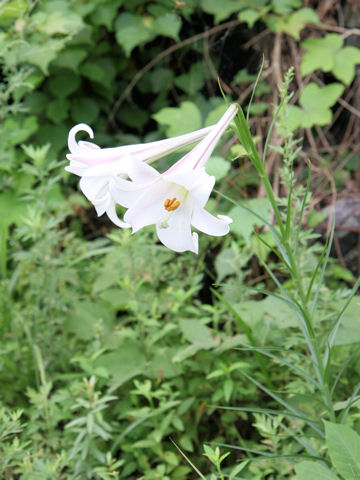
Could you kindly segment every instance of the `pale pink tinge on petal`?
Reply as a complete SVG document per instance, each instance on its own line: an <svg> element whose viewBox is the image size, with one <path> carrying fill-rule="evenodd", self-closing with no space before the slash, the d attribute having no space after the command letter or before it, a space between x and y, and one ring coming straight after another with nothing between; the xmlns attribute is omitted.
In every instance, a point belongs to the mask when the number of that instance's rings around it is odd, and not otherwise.
<svg viewBox="0 0 360 480"><path fill-rule="evenodd" d="M171 167L170 167L166 173L172 173L193 170L199 167L204 167L207 161L210 157L218 141L236 114L238 108L238 104L232 104L214 127L210 131L194 148Z"/></svg>
<svg viewBox="0 0 360 480"><path fill-rule="evenodd" d="M183 135L154 142L116 147L106 148L101 148L94 143L83 141L76 142L76 134L80 131L86 131L93 139L93 131L87 124L79 124L72 128L69 133L68 142L69 148L74 157L67 157L71 160L75 159L84 163L90 166L101 165L114 162L125 157L143 162L152 162L164 156L185 146L200 140L213 128L208 127Z"/></svg>

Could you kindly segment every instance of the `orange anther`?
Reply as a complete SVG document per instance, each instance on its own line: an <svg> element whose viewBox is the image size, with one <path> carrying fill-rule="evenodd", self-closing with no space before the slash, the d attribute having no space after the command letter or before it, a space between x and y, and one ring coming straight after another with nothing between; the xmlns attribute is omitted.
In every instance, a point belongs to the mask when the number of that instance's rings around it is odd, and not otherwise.
<svg viewBox="0 0 360 480"><path fill-rule="evenodd" d="M176 210L179 206L180 205L180 201L177 201L175 197L170 200L171 199L166 199L164 203L164 206L167 211L172 211Z"/></svg>

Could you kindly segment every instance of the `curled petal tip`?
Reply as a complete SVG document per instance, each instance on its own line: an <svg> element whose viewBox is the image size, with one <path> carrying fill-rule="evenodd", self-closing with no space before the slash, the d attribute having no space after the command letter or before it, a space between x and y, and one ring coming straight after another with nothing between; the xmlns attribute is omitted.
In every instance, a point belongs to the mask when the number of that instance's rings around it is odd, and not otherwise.
<svg viewBox="0 0 360 480"><path fill-rule="evenodd" d="M192 237L194 245L194 249L192 251L196 254L200 253L199 252L199 245L198 234L195 232L193 232L192 235Z"/></svg>
<svg viewBox="0 0 360 480"><path fill-rule="evenodd" d="M88 125L84 123L79 123L81 124L76 125L73 127L71 129L68 136L68 146L71 153L75 153L75 152L79 151L80 147L78 143L76 141L76 134L80 131L86 131L90 137L90 138L94 138L94 134L92 128Z"/></svg>

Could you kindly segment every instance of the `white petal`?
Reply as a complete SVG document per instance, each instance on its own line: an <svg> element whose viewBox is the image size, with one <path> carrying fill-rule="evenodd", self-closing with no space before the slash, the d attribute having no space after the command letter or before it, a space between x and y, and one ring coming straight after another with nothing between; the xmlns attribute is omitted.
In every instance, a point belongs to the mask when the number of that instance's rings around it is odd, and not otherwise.
<svg viewBox="0 0 360 480"><path fill-rule="evenodd" d="M209 198L215 183L215 177L205 174L206 176L203 177L203 181L196 184L191 190L191 194L196 202L198 207L204 207L206 204Z"/></svg>
<svg viewBox="0 0 360 480"><path fill-rule="evenodd" d="M191 222L193 226L204 233L215 236L222 236L228 233L230 229L229 225L232 221L231 217L223 216L215 217L203 208L199 208L198 205L195 205L192 216Z"/></svg>
<svg viewBox="0 0 360 480"><path fill-rule="evenodd" d="M184 172L169 173L167 172L163 173L162 176L165 180L171 182L184 186L188 190L190 190L199 183L203 182L205 177L208 175L205 171L205 168L194 170L187 170Z"/></svg>
<svg viewBox="0 0 360 480"><path fill-rule="evenodd" d="M159 240L167 247L177 252L191 251L198 254L198 238L197 234L191 232L191 217L193 202L189 198L182 207L174 211L168 223L167 228L162 228L161 224L157 224L156 229Z"/></svg>
<svg viewBox="0 0 360 480"><path fill-rule="evenodd" d="M90 177L106 177L117 176L119 175L124 177L122 178L127 178L127 164L126 160L122 159L115 162L95 165L93 166L87 166L87 170L84 170L83 176Z"/></svg>
<svg viewBox="0 0 360 480"><path fill-rule="evenodd" d="M81 123L77 125L71 128L71 129L68 136L68 146L71 153L73 153L77 152L81 150L81 148L76 141L76 134L80 131L85 131L89 134L90 138L94 137L93 131L90 126L84 123Z"/></svg>
<svg viewBox="0 0 360 480"><path fill-rule="evenodd" d="M116 205L109 192L106 192L104 196L100 199L97 199L92 202L96 210L98 216L102 216L105 212L110 220L116 225L121 228L128 228L131 226L120 220L116 212Z"/></svg>
<svg viewBox="0 0 360 480"><path fill-rule="evenodd" d="M71 161L70 165L66 166L65 169L67 171L76 175L81 176L85 173L88 166L80 162L75 161Z"/></svg>
<svg viewBox="0 0 360 480"><path fill-rule="evenodd" d="M91 202L98 201L102 201L102 199L105 195L108 189L107 187L109 181L107 177L82 177L80 181L80 188L84 194Z"/></svg>
<svg viewBox="0 0 360 480"><path fill-rule="evenodd" d="M233 219L230 217L226 215L219 215L221 214L217 215L218 218L224 221L230 225L232 222L233 224Z"/></svg>
<svg viewBox="0 0 360 480"><path fill-rule="evenodd" d="M86 149L91 151L94 150L101 150L101 148L97 145L91 142L85 141L79 141L78 144L81 149Z"/></svg>
<svg viewBox="0 0 360 480"><path fill-rule="evenodd" d="M109 190L113 199L120 205L129 208L142 196L144 190L138 185L131 182L118 177L112 177L109 183Z"/></svg>
<svg viewBox="0 0 360 480"><path fill-rule="evenodd" d="M203 138L213 127L207 127L197 131L180 136L154 142L142 144L128 145L118 147L106 148L101 149L97 145L90 142L82 141L76 143L75 138L76 133L81 130L85 130L90 134L89 127L85 124L80 124L72 129L69 134L69 142L71 142L71 147L70 151L78 156L78 159L89 165L93 165L109 163L117 161L125 157L128 157L135 160L151 162L168 154L180 148Z"/></svg>
<svg viewBox="0 0 360 480"><path fill-rule="evenodd" d="M127 168L127 172L132 181L136 183L143 184L148 184L158 179L160 175L154 168L147 164L133 159L129 161Z"/></svg>
<svg viewBox="0 0 360 480"><path fill-rule="evenodd" d="M211 176L207 174L204 167L185 173L178 173L169 175L167 174L163 174L163 178L167 180L183 186L190 192L192 196L196 201L198 205L202 207L206 204L208 200L212 190L215 183L215 177Z"/></svg>
<svg viewBox="0 0 360 480"><path fill-rule="evenodd" d="M127 153L130 153L136 159L150 163L183 147L199 140L206 136L214 126L210 126L187 134L145 144L128 146L127 149Z"/></svg>
<svg viewBox="0 0 360 480"><path fill-rule="evenodd" d="M92 200L92 202L96 210L98 216L102 216L107 210L109 207L112 200L110 195L107 191L101 198Z"/></svg>
<svg viewBox="0 0 360 480"><path fill-rule="evenodd" d="M164 207L164 202L167 198L171 198L173 185L168 182L162 181L161 180L150 186L139 190L139 195L138 199L127 211L124 216L125 222L131 224L134 233L144 227L153 224L160 222L168 216L169 212L166 211Z"/></svg>
<svg viewBox="0 0 360 480"><path fill-rule="evenodd" d="M128 224L119 219L119 218L116 212L116 206L114 202L112 201L106 211L107 214L111 221L116 225L121 228L130 228L130 224Z"/></svg>

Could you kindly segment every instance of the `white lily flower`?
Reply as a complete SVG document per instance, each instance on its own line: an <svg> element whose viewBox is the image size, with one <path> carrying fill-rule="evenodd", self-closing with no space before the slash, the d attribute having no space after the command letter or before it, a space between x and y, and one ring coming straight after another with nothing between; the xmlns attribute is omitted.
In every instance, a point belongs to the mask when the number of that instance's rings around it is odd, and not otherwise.
<svg viewBox="0 0 360 480"><path fill-rule="evenodd" d="M116 212L116 203L115 198L121 185L121 180L128 178L128 169L133 161L150 163L182 147L199 140L212 130L212 126L180 136L145 144L141 144L102 149L94 143L83 141L76 142L76 134L80 131L85 131L89 134L90 138L94 137L93 130L86 124L82 123L75 126L69 131L68 144L70 152L67 156L71 164L64 169L81 177L80 186L83 193L94 206L99 216L106 213L113 223L120 227L127 228L131 226L120 220Z"/></svg>
<svg viewBox="0 0 360 480"><path fill-rule="evenodd" d="M214 216L204 209L215 183L215 178L206 173L205 166L213 151L219 139L236 114L238 106L235 104L230 106L223 116L202 141L163 174L159 173L149 165L139 162L132 162L127 173L132 181L124 181L114 196L117 202L128 208L124 216L124 221L131 225L133 233L148 225L155 224L158 237L163 244L176 252L191 251L198 253L198 234L191 231L191 226L209 235L220 236L227 234L230 228L231 218L223 215Z"/></svg>

